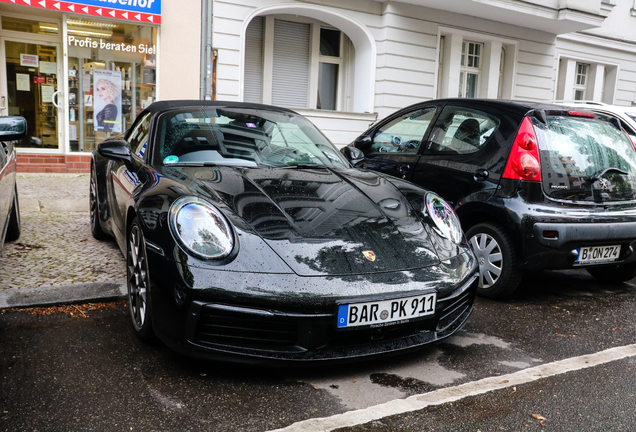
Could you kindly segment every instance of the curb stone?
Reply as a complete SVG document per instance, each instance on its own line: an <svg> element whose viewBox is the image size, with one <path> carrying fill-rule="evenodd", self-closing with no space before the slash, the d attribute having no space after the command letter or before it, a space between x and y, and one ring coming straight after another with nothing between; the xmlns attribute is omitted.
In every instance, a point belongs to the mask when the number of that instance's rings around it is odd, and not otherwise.
<svg viewBox="0 0 636 432"><path fill-rule="evenodd" d="M67 304L73 304L122 300L127 297L127 289L125 279L120 281L104 282L84 283L61 286L44 286L35 288L7 289L0 292L0 309L9 308L38 307L56 306Z"/></svg>

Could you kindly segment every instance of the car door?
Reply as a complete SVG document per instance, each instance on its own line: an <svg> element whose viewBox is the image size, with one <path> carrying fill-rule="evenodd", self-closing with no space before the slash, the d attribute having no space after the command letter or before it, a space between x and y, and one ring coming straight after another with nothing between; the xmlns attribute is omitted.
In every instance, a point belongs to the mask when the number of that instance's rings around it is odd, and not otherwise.
<svg viewBox="0 0 636 432"><path fill-rule="evenodd" d="M114 227L120 237L125 239L126 229L126 218L128 206L130 205L134 191L141 183L137 175L138 169L130 169L133 167L141 167L145 159L150 127L151 114L149 113L137 122L132 128L130 132L127 136L127 142L130 147L133 154L132 159L132 164L128 165L122 161L109 160L108 165L108 169L112 191L109 195L111 199L110 208L113 209L113 219Z"/></svg>
<svg viewBox="0 0 636 432"><path fill-rule="evenodd" d="M356 166L382 172L396 177L409 178L418 160L422 143L441 108L439 104L420 104L400 111L389 117L365 133L363 137L356 139L356 147L360 148L365 154L365 159ZM365 146L360 138L365 138L367 143Z"/></svg>
<svg viewBox="0 0 636 432"><path fill-rule="evenodd" d="M423 186L439 194L455 206L464 198L481 191L492 194L497 185L507 157L506 138L501 132L500 127L502 122L499 117L485 111L484 107L469 107L476 103L468 100L462 107L461 102L446 105L436 120L424 146L423 151L411 178L413 182Z"/></svg>

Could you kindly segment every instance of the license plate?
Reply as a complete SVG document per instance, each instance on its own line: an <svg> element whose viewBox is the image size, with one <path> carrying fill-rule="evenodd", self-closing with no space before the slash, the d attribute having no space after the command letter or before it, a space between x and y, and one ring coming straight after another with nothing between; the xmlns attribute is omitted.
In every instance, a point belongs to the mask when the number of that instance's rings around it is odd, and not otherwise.
<svg viewBox="0 0 636 432"><path fill-rule="evenodd" d="M413 319L434 315L436 303L436 293L430 293L409 297L394 299L344 304L338 304L337 328L348 328L364 326L377 327L381 327L403 323Z"/></svg>
<svg viewBox="0 0 636 432"><path fill-rule="evenodd" d="M577 264L584 264L608 262L614 261L619 258L621 247L620 245L614 245L610 246L603 246L591 247L577 248L578 256L577 260L574 262Z"/></svg>

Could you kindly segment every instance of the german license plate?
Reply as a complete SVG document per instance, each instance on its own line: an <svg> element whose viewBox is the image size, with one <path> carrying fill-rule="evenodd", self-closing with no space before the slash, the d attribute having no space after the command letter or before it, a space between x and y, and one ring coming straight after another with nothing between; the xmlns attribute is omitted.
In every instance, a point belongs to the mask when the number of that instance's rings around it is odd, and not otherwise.
<svg viewBox="0 0 636 432"><path fill-rule="evenodd" d="M403 323L413 319L423 318L427 316L434 315L436 303L436 293L430 293L403 298L356 303L338 304L337 328L341 329L365 326L374 327L381 327Z"/></svg>
<svg viewBox="0 0 636 432"><path fill-rule="evenodd" d="M578 256L577 260L574 262L577 264L588 264L608 262L614 261L619 258L621 247L620 245L614 245L608 246L587 247L577 248Z"/></svg>

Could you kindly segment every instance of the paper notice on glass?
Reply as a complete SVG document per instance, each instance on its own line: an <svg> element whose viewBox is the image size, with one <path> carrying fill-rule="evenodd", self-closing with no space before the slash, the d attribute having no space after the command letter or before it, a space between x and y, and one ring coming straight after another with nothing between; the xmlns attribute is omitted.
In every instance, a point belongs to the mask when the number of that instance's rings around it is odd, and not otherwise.
<svg viewBox="0 0 636 432"><path fill-rule="evenodd" d="M91 77L92 77L89 73L84 73L82 77L82 91L86 92L90 92L92 88Z"/></svg>
<svg viewBox="0 0 636 432"><path fill-rule="evenodd" d="M40 61L39 65L39 69L40 73L53 74L57 74L57 64L56 62L52 62Z"/></svg>
<svg viewBox="0 0 636 432"><path fill-rule="evenodd" d="M16 87L18 91L30 91L30 75L17 73L16 76Z"/></svg>
<svg viewBox="0 0 636 432"><path fill-rule="evenodd" d="M69 125L69 140L74 141L78 140L77 133L77 125Z"/></svg>
<svg viewBox="0 0 636 432"><path fill-rule="evenodd" d="M41 85L42 93L42 101L45 103L52 103L52 99L55 92L55 87L53 86L43 85L42 87Z"/></svg>

